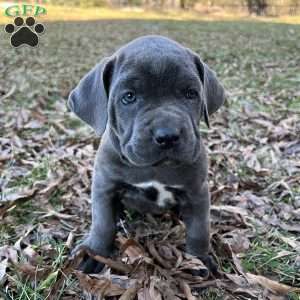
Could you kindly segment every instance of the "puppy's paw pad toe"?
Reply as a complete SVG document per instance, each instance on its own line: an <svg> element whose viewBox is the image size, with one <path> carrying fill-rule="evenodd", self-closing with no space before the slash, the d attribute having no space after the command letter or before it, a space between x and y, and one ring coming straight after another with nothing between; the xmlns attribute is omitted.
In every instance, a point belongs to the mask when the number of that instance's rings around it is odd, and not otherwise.
<svg viewBox="0 0 300 300"><path fill-rule="evenodd" d="M93 259L87 256L86 256L79 265L78 269L84 273L86 274L90 274L93 273L93 274L101 272L104 267L104 264L100 263Z"/></svg>
<svg viewBox="0 0 300 300"><path fill-rule="evenodd" d="M211 274L215 276L218 275L219 275L218 265L217 265L212 257L208 255L204 256L199 256L199 258L208 269Z"/></svg>

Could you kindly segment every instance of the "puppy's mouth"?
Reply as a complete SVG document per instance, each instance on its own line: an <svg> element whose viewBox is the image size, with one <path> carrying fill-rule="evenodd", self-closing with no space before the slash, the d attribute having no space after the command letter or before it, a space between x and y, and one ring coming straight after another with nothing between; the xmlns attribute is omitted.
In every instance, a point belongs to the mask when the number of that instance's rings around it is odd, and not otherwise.
<svg viewBox="0 0 300 300"><path fill-rule="evenodd" d="M123 163L134 166L139 167L158 167L162 166L171 167L177 167L184 164L193 164L198 157L196 149L193 150L193 153L188 152L183 152L179 155L173 151L159 155L158 154L156 158L152 157L152 159L146 160L144 156L139 155L137 152L133 151L132 147L129 146L126 150L122 152L120 156Z"/></svg>
<svg viewBox="0 0 300 300"><path fill-rule="evenodd" d="M169 158L164 158L158 161L151 165L155 167L156 166L178 166L182 164L182 162L178 160Z"/></svg>

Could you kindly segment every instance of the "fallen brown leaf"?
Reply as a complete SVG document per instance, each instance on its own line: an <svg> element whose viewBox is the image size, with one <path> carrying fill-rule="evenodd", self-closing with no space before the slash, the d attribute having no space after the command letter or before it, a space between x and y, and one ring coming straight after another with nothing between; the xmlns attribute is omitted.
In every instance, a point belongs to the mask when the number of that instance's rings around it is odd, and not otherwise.
<svg viewBox="0 0 300 300"><path fill-rule="evenodd" d="M248 280L250 284L258 284L276 294L282 295L286 295L291 292L300 292L300 288L297 288L286 285L267 278L263 276L259 275L255 275L250 273L246 273L246 277Z"/></svg>

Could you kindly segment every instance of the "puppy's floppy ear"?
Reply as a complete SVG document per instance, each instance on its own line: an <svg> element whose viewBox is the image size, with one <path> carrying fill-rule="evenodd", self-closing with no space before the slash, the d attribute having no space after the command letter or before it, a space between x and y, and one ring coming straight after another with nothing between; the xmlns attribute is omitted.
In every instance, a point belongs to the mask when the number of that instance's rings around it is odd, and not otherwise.
<svg viewBox="0 0 300 300"><path fill-rule="evenodd" d="M112 75L114 63L114 60L110 58L105 58L81 79L79 83L74 90L71 91L68 101L68 105L73 112L81 119L93 128L98 135L102 135L106 127L108 116L107 110L109 87Z"/></svg>
<svg viewBox="0 0 300 300"><path fill-rule="evenodd" d="M203 107L202 111L204 115L204 119L207 125L209 126L208 120L208 116L215 112L221 107L225 100L225 91L222 85L217 78L215 72L210 69L200 58L197 54L193 53L193 54L198 72L200 78L204 88L204 100Z"/></svg>
<svg viewBox="0 0 300 300"><path fill-rule="evenodd" d="M225 100L225 91L222 85L217 78L215 72L210 69L205 63L201 62L203 67L203 73L204 75L202 81L203 79L204 85L204 91L206 99L207 105L208 114L210 115L217 111L223 104Z"/></svg>
<svg viewBox="0 0 300 300"><path fill-rule="evenodd" d="M207 104L206 100L204 99L203 103L202 101L201 114L204 118L204 120L208 128L210 128L209 117L208 111Z"/></svg>

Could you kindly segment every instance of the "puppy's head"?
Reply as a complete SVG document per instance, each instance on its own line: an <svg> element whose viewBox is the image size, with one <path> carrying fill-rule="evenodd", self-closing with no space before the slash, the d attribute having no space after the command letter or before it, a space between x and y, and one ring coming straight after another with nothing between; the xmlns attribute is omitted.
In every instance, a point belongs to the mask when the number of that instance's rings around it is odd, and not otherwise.
<svg viewBox="0 0 300 300"><path fill-rule="evenodd" d="M123 47L112 56L103 60L88 73L71 93L69 99L69 105L76 115L94 128L97 134L101 135L107 127L117 140L121 156L131 163L137 166L154 165L165 162L191 163L197 159L199 150L199 134L198 127L201 117L209 127L209 116L217 110L224 102L224 89L217 79L215 74L195 53L173 41L163 37L155 36L147 36L135 40Z"/></svg>

